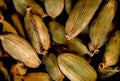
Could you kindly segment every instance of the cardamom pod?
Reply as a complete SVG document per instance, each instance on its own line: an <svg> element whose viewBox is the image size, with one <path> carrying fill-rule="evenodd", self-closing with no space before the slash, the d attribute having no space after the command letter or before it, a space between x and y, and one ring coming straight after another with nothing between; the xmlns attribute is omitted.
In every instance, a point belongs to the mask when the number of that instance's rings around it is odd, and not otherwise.
<svg viewBox="0 0 120 81"><path fill-rule="evenodd" d="M13 58L22 62L27 66L33 68L37 68L40 64L41 62L36 52L32 46L31 46L29 42L28 42L23 38L17 35L11 34L7 34L3 35L0 35L0 40L1 38L2 45L5 51L9 53L9 55L13 57Z"/></svg>
<svg viewBox="0 0 120 81"><path fill-rule="evenodd" d="M45 55L46 53L47 55L47 52L50 47L50 36L48 30L48 29L45 24L41 17L35 14L31 13L31 7L27 7L29 8L26 8L26 13L24 19L24 23L25 29L27 33L28 38L30 41L30 42L37 52L37 53Z"/></svg>
<svg viewBox="0 0 120 81"><path fill-rule="evenodd" d="M89 32L89 36L91 41L91 45L93 45L93 50L90 50L96 52L96 50L100 50L98 49L103 46L106 41L107 37L110 33L114 27L114 25L112 25L112 21L115 15L115 14L117 7L117 1L115 0L107 0L106 4L105 4L97 16L92 22L90 26Z"/></svg>
<svg viewBox="0 0 120 81"><path fill-rule="evenodd" d="M44 3L46 11L49 16L54 19L61 14L64 8L64 0L44 0Z"/></svg>
<svg viewBox="0 0 120 81"><path fill-rule="evenodd" d="M114 69L112 68L112 71L111 68L110 66L112 66L116 64L117 64L118 60L119 62L120 50L120 30L118 30L113 34L112 35L106 44L105 50L103 58L103 63L100 63L98 69L101 74L105 73L104 74L106 73L106 76L103 76L105 77L103 78L108 77L111 75L112 75L112 74L109 74L112 73L111 70L112 72L113 69L113 74L116 70L117 73L118 71L118 69L115 70L114 72ZM110 71L111 72L109 73L108 74L109 71L110 69Z"/></svg>
<svg viewBox="0 0 120 81"><path fill-rule="evenodd" d="M68 40L74 38L85 29L94 15L99 6L102 1L103 0L95 0L97 1L91 0L78 0L78 1L73 8L69 16L67 21L66 22L65 30L66 36L66 37Z"/></svg>
<svg viewBox="0 0 120 81"><path fill-rule="evenodd" d="M59 55L57 61L58 59L58 65L63 74L70 80L73 81L96 81L97 77L97 74L93 67L83 58L79 56L69 53L63 53Z"/></svg>
<svg viewBox="0 0 120 81"><path fill-rule="evenodd" d="M59 69L57 62L57 58L53 53L49 53L48 55L43 58L45 66L46 69L48 73L54 81L63 81L64 77L64 76Z"/></svg>

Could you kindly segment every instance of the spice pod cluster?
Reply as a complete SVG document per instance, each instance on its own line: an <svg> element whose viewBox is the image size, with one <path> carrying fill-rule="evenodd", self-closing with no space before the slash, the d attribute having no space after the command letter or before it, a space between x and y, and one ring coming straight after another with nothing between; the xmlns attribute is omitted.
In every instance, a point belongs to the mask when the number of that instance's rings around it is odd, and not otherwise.
<svg viewBox="0 0 120 81"><path fill-rule="evenodd" d="M119 25L120 17L120 4L119 0L0 0L0 81L119 81L120 79L120 23Z"/></svg>

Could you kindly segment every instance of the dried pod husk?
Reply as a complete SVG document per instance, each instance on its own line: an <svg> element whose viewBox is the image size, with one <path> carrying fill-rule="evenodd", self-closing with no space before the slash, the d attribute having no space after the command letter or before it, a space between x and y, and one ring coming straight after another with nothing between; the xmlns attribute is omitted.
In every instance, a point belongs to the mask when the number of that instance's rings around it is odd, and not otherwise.
<svg viewBox="0 0 120 81"><path fill-rule="evenodd" d="M10 72L11 72L12 75L25 75L27 72L27 67L24 66L24 63L18 61L17 63L12 65L11 68Z"/></svg>
<svg viewBox="0 0 120 81"><path fill-rule="evenodd" d="M0 8L4 10L7 10L7 5L6 0L0 0Z"/></svg>
<svg viewBox="0 0 120 81"><path fill-rule="evenodd" d="M79 56L69 53L63 53L59 55L57 61L58 59L58 65L63 74L70 80L73 81L96 81L97 77L97 74L93 67L83 58Z"/></svg>
<svg viewBox="0 0 120 81"><path fill-rule="evenodd" d="M91 0L93 1L89 0L78 0L78 1L73 8L69 16L67 21L66 22L65 30L66 36L66 37L68 40L74 38L75 37L86 28L90 21L94 15L99 6L102 1L103 0L95 0L97 1Z"/></svg>
<svg viewBox="0 0 120 81"><path fill-rule="evenodd" d="M2 34L5 33L10 33L18 35L17 31L16 30L9 22L4 19L4 16L0 15L0 23L2 28L2 32L1 30Z"/></svg>
<svg viewBox="0 0 120 81"><path fill-rule="evenodd" d="M114 75L119 72L120 72L120 71L119 67L115 67L115 68L108 66L109 67L105 67L103 70L98 73L98 74L101 80L102 79L108 78Z"/></svg>
<svg viewBox="0 0 120 81"><path fill-rule="evenodd" d="M4 75L5 80L7 81L11 81L11 80L10 76L7 70L4 66L3 62L0 60L0 70Z"/></svg>
<svg viewBox="0 0 120 81"><path fill-rule="evenodd" d="M119 61L120 51L120 30L118 30L113 34L112 35L108 41L106 45L104 54L103 59L103 63L101 63L99 64L99 68L97 68L101 71L105 68L109 66L113 66L114 65ZM113 48L114 48L114 49L113 50Z"/></svg>
<svg viewBox="0 0 120 81"><path fill-rule="evenodd" d="M25 14L25 3L24 5L25 1L26 0L13 0L13 4L16 11L22 16L26 15Z"/></svg>
<svg viewBox="0 0 120 81"><path fill-rule="evenodd" d="M35 49L37 52L37 53L41 54L46 55L48 50L50 47L50 37L47 26L45 24L41 17L35 14L31 13L31 11L30 7L26 9L26 14L24 18L24 23L28 38L30 41L32 45Z"/></svg>
<svg viewBox="0 0 120 81"><path fill-rule="evenodd" d="M64 8L64 0L44 0L44 3L46 11L49 16L54 19L61 14Z"/></svg>
<svg viewBox="0 0 120 81"><path fill-rule="evenodd" d="M53 41L56 43L62 44L66 45L69 49L75 51L77 54L82 55L87 54L91 56L93 56L93 53L89 51L85 44L82 42L83 41L78 38L76 38L69 40L67 40L65 36L64 26L63 26L57 22L55 21L50 21L49 24L49 28Z"/></svg>
<svg viewBox="0 0 120 81"><path fill-rule="evenodd" d="M23 80L26 81L52 81L50 77L47 73L43 72L32 72L30 73L25 76L24 76Z"/></svg>
<svg viewBox="0 0 120 81"><path fill-rule="evenodd" d="M17 35L11 34L3 34L5 35L0 35L0 40L1 38L2 45L5 51L9 53L9 55L13 57L13 58L22 62L28 67L33 68L37 68L41 63L41 62L36 52L32 46L31 47L30 43L21 37Z"/></svg>
<svg viewBox="0 0 120 81"><path fill-rule="evenodd" d="M54 81L63 81L64 77L64 76L59 69L57 62L57 58L53 53L49 53L48 55L44 57L44 61L45 67L48 73Z"/></svg>
<svg viewBox="0 0 120 81"><path fill-rule="evenodd" d="M16 30L21 37L25 38L25 35L23 27L20 16L17 12L11 14L11 19Z"/></svg>
<svg viewBox="0 0 120 81"><path fill-rule="evenodd" d="M72 10L73 7L72 6L73 0L65 0L65 10L68 15L69 15Z"/></svg>
<svg viewBox="0 0 120 81"><path fill-rule="evenodd" d="M91 23L89 31L89 36L91 41L91 45L93 45L93 51L95 51L99 49L103 44L104 46L104 44L106 41L107 36L108 36L114 27L114 25L112 25L113 18L114 18L117 7L117 1L115 0L108 0L103 7L97 16ZM92 49L91 50L92 52Z"/></svg>

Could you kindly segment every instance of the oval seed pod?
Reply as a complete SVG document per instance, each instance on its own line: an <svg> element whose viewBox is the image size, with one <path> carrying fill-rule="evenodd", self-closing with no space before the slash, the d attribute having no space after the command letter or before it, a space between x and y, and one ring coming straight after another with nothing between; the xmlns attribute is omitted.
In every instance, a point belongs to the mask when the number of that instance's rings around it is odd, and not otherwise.
<svg viewBox="0 0 120 81"><path fill-rule="evenodd" d="M35 14L31 13L31 8L30 7L26 9L26 13L24 19L24 23L26 31L28 38L30 41L32 45L35 49L37 52L37 53L45 55L46 53L47 55L47 52L50 47L50 36L48 30L48 29L43 21L41 17Z"/></svg>
<svg viewBox="0 0 120 81"><path fill-rule="evenodd" d="M60 69L65 76L72 81L96 81L97 77L97 74L93 67L83 58L79 56L69 53L63 53L59 55L57 61L58 59L58 65Z"/></svg>
<svg viewBox="0 0 120 81"><path fill-rule="evenodd" d="M47 73L43 72L34 72L30 73L25 76L24 76L23 80L26 81L52 81L50 77Z"/></svg>
<svg viewBox="0 0 120 81"><path fill-rule="evenodd" d="M53 53L49 53L48 55L43 58L45 66L46 69L48 73L54 81L63 81L64 77L64 76L59 69L57 62L57 58L56 57Z"/></svg>
<svg viewBox="0 0 120 81"><path fill-rule="evenodd" d="M70 14L66 23L65 29L66 37L68 40L74 38L75 37L86 28L92 18L94 14L98 8L100 4L102 1L103 0L78 0L78 1L73 8Z"/></svg>
<svg viewBox="0 0 120 81"><path fill-rule="evenodd" d="M101 70L105 68L106 67L114 65L119 61L120 51L120 30L117 30L110 38L106 45L103 59L103 63L100 63L99 68Z"/></svg>
<svg viewBox="0 0 120 81"><path fill-rule="evenodd" d="M61 44L65 44L67 40L65 37L64 26L55 21L50 21L49 24L49 30L51 35L54 42ZM58 35L59 35L59 36L58 37Z"/></svg>
<svg viewBox="0 0 120 81"><path fill-rule="evenodd" d="M13 0L13 4L15 9L20 15L24 16L25 12L25 3L24 5L25 1L26 0Z"/></svg>
<svg viewBox="0 0 120 81"><path fill-rule="evenodd" d="M64 8L64 0L44 0L44 3L46 11L49 16L54 19L58 16L60 15Z"/></svg>
<svg viewBox="0 0 120 81"><path fill-rule="evenodd" d="M90 50L96 52L96 50L98 50L106 41L107 36L108 36L114 27L112 24L112 21L115 15L116 10L117 6L117 1L115 0L108 0L101 10L97 16L92 22L90 26L89 33L89 35L91 42L90 48L92 44L93 48L93 50Z"/></svg>
<svg viewBox="0 0 120 81"><path fill-rule="evenodd" d="M9 53L9 55L13 57L13 58L22 62L27 66L33 68L37 68L40 64L41 62L36 52L32 46L29 44L31 43L29 43L24 39L23 38L13 34L8 34L4 35L0 35L0 40L1 38L2 45L5 51Z"/></svg>
<svg viewBox="0 0 120 81"><path fill-rule="evenodd" d="M4 16L0 15L0 23L2 26L2 33L10 33L18 35L17 31L16 30L9 22L4 19Z"/></svg>
<svg viewBox="0 0 120 81"><path fill-rule="evenodd" d="M50 21L49 24L49 29L52 36L53 41L57 43L66 45L68 48L74 51L81 56L82 55L87 54L91 56L93 56L93 53L89 51L85 44L80 40L81 39L76 38L69 40L68 41L65 37L64 26L63 26L57 22L55 21Z"/></svg>
<svg viewBox="0 0 120 81"><path fill-rule="evenodd" d="M14 26L18 32L18 33L21 37L25 38L25 35L22 24L20 17L20 15L16 12L11 14L11 19L13 23Z"/></svg>

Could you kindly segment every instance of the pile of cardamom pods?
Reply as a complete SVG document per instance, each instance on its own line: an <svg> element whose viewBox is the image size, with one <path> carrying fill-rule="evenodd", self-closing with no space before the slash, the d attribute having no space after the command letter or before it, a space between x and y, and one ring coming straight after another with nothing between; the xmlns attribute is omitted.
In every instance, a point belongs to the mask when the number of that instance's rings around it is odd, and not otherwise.
<svg viewBox="0 0 120 81"><path fill-rule="evenodd" d="M119 25L120 17L120 4L119 0L0 0L0 81L120 81L120 23Z"/></svg>

